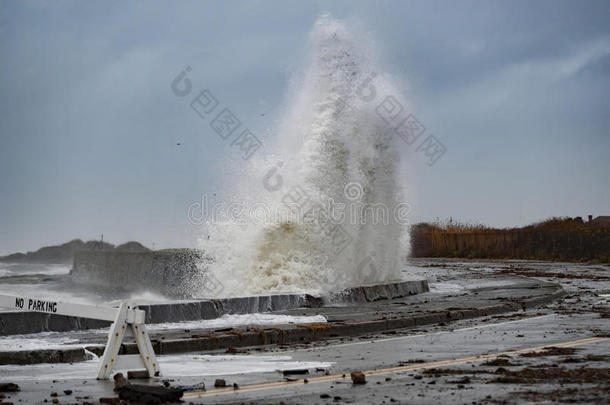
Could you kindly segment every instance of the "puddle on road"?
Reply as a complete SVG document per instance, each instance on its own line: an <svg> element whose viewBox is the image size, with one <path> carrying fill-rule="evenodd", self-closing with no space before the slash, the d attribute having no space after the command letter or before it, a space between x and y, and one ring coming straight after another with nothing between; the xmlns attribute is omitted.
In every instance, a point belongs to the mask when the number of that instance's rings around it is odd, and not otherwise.
<svg viewBox="0 0 610 405"><path fill-rule="evenodd" d="M292 360L292 356L280 355L269 355L265 356L253 355L192 355L158 356L164 378L172 378L194 376L208 376L271 372L292 369L313 369L320 368L325 369L331 367L334 363L329 362L301 361ZM80 380L87 379L95 379L97 373L98 359L80 363L68 364L41 364L20 366L16 365L8 365L0 366L0 376L9 376L13 382L28 380L35 380L40 381L74 379Z"/></svg>

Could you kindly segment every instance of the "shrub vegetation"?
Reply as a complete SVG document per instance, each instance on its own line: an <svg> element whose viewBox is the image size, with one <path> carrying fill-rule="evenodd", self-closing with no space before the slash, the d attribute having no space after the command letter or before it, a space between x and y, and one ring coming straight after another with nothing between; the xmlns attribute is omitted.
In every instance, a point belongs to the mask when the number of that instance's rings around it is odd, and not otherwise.
<svg viewBox="0 0 610 405"><path fill-rule="evenodd" d="M582 221L581 217L573 218L554 218L520 228L495 229L479 225L456 223L450 220L443 223L420 223L412 226L410 233L411 239L411 257L453 257L468 258L553 260L609 262L610 257L610 226L596 226Z"/></svg>

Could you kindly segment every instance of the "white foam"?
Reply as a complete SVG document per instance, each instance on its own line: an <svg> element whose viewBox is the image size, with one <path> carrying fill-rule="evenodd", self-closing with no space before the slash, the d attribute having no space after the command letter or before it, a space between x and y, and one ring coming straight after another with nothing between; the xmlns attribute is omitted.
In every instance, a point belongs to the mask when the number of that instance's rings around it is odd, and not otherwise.
<svg viewBox="0 0 610 405"><path fill-rule="evenodd" d="M461 285L453 283L443 282L434 282L429 284L429 289L431 293L445 294L458 293L464 291L465 287Z"/></svg>
<svg viewBox="0 0 610 405"><path fill-rule="evenodd" d="M202 271L211 271L224 286L220 292L223 296L286 292L326 292L350 286L398 279L400 275L399 257L403 226L390 217L389 224L355 221L347 216L333 223L340 224L351 240L339 254L330 234L318 230L316 226L296 220L287 209L286 198L297 185L307 196L308 206L320 205L381 204L391 211L402 198L397 175L398 156L393 138L385 136L387 127L375 110L386 95L392 95L405 106L400 93L372 60L368 38L354 34L341 22L324 15L316 23L310 37L312 48L310 63L301 80L297 79L290 104L276 130L276 141L267 140L263 148L267 153L264 157L253 156L245 173L239 173L245 182L231 191L247 207L261 207L259 211L248 209L239 223L215 220L207 225L200 243L202 249L215 259L212 263L202 264ZM364 100L357 90L372 76L379 97L372 101ZM277 178L281 176L281 188L264 186L264 181ZM212 294L204 288L196 296ZM226 183L234 185L235 177ZM268 216L261 222L261 214ZM350 186L353 194L346 193Z"/></svg>
<svg viewBox="0 0 610 405"><path fill-rule="evenodd" d="M46 275L64 275L69 274L71 267L70 265L60 264L52 264L8 263L0 263L0 277L14 276L39 274Z"/></svg>
<svg viewBox="0 0 610 405"><path fill-rule="evenodd" d="M217 329L231 327L250 326L267 326L293 324L327 323L327 319L323 315L307 316L302 316L280 315L260 313L252 314L224 315L218 318L207 320L203 320L172 323L152 324L146 327L151 330L194 329Z"/></svg>

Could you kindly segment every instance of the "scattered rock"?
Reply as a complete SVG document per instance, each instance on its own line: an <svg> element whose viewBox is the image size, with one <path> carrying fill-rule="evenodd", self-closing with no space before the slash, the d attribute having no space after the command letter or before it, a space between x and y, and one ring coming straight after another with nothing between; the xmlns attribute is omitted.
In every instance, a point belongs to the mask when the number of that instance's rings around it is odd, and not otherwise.
<svg viewBox="0 0 610 405"><path fill-rule="evenodd" d="M166 402L175 402L181 399L185 389L180 388L169 388L165 386L155 386L134 384L130 384L125 378L122 373L118 373L114 376L115 384L115 391L118 391L120 399L137 403L154 404L158 404Z"/></svg>
<svg viewBox="0 0 610 405"><path fill-rule="evenodd" d="M548 402L549 400L555 402L560 398L562 403L593 403L597 404L608 403L608 391L600 388L599 386L595 386L591 387L580 387L562 388L549 391L536 390L520 392L516 394L523 398L524 398L528 401L537 402Z"/></svg>
<svg viewBox="0 0 610 405"><path fill-rule="evenodd" d="M482 364L482 366L497 366L495 367L501 366L505 367L518 366L522 364L518 363L511 363L509 359L503 358L496 358L496 359L488 361L488 362Z"/></svg>
<svg viewBox="0 0 610 405"><path fill-rule="evenodd" d="M239 385L237 383L233 383L233 388L234 390L238 390L239 389Z"/></svg>
<svg viewBox="0 0 610 405"><path fill-rule="evenodd" d="M283 375L300 374L308 374L310 370L306 369L292 369L290 370L283 370Z"/></svg>
<svg viewBox="0 0 610 405"><path fill-rule="evenodd" d="M216 379L214 385L214 387L218 388L222 387L226 387L226 381L223 379Z"/></svg>
<svg viewBox="0 0 610 405"><path fill-rule="evenodd" d="M436 369L432 369L424 370L423 373L430 377L430 373L436 377L440 377L442 375L471 374L486 374L493 373L489 370L482 370L478 369L474 370L470 369L443 369L440 368ZM417 379L417 376L413 377Z"/></svg>
<svg viewBox="0 0 610 405"><path fill-rule="evenodd" d="M58 396L57 392L51 392L50 396L53 397L57 397Z"/></svg>
<svg viewBox="0 0 610 405"><path fill-rule="evenodd" d="M353 371L355 372L351 372L350 376L354 385L359 384L366 384L366 378L364 374L360 371Z"/></svg>
<svg viewBox="0 0 610 405"><path fill-rule="evenodd" d="M20 389L19 385L12 383L0 383L0 392L16 392L20 391Z"/></svg>
<svg viewBox="0 0 610 405"><path fill-rule="evenodd" d="M150 378L149 374L147 370L135 370L131 371L127 371L127 377L129 380L134 379L146 379Z"/></svg>
<svg viewBox="0 0 610 405"><path fill-rule="evenodd" d="M74 392L72 390L68 389L63 391L65 395L70 395Z"/></svg>
<svg viewBox="0 0 610 405"><path fill-rule="evenodd" d="M118 405L120 404L120 400L119 398L107 397L103 397L99 399L100 404L105 404Z"/></svg>
<svg viewBox="0 0 610 405"><path fill-rule="evenodd" d="M331 398L330 397L330 395L328 394L324 393L320 395L320 398L325 399Z"/></svg>
<svg viewBox="0 0 610 405"><path fill-rule="evenodd" d="M542 351L524 353L519 356L524 357L542 357L546 356L567 355L571 355L575 353L580 348L562 347L556 347L552 346L543 349Z"/></svg>
<svg viewBox="0 0 610 405"><path fill-rule="evenodd" d="M421 359L410 359L412 360L401 361L397 364L400 366L407 364L414 364L421 363L425 363L425 361Z"/></svg>
<svg viewBox="0 0 610 405"><path fill-rule="evenodd" d="M586 367L576 368L552 367L545 368L535 367L528 367L515 371L504 370L501 377L489 381L489 383L510 383L521 384L544 383L550 381L557 381L561 384L592 383L604 383L610 380L610 368L590 368Z"/></svg>
<svg viewBox="0 0 610 405"><path fill-rule="evenodd" d="M471 381L472 380L468 377L466 376L460 379L451 381L447 381L447 383L458 384L469 384Z"/></svg>
<svg viewBox="0 0 610 405"><path fill-rule="evenodd" d="M588 361L602 362L606 361L610 361L610 356L606 355L599 355L589 354L584 357L577 358L573 357L568 357L561 361L559 362L566 363L578 363Z"/></svg>
<svg viewBox="0 0 610 405"><path fill-rule="evenodd" d="M162 386L154 386L130 384L120 389L119 394L120 399L136 403L153 404L158 404L168 402L177 402L183 397L184 390L180 388L169 388Z"/></svg>
<svg viewBox="0 0 610 405"><path fill-rule="evenodd" d="M130 383L127 381L122 373L116 373L113 378L115 383L114 390L117 391L126 386Z"/></svg>

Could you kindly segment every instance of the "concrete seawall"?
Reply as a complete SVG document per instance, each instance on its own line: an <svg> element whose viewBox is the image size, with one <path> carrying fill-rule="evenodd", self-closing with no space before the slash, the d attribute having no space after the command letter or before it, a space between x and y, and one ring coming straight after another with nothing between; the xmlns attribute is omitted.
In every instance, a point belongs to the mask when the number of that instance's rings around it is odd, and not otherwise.
<svg viewBox="0 0 610 405"><path fill-rule="evenodd" d="M91 285L95 285L112 288L117 287L130 291L138 291L145 290L158 293L173 298L193 298L192 289L206 281L199 268L208 258L202 253L194 250L184 249L173 249L157 251L121 251L87 250L76 252L71 275L73 282Z"/></svg>
<svg viewBox="0 0 610 405"><path fill-rule="evenodd" d="M176 301L158 304L144 304L138 306L146 312L146 323L154 323L176 322L211 319L227 314L240 314L257 313L290 310L300 308L320 308L326 304L341 303L362 303L408 296L429 291L427 280L411 280L399 282L350 288L331 296L320 297L307 294L284 294L227 298L204 300L188 300ZM35 333L50 331L64 331L94 329L109 326L109 322L44 313L16 311L0 312L0 336L9 335Z"/></svg>

